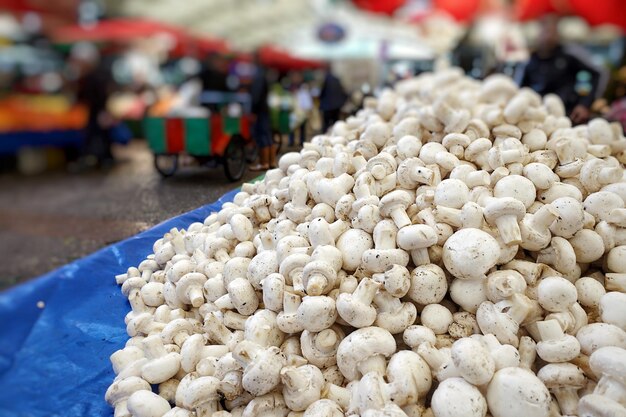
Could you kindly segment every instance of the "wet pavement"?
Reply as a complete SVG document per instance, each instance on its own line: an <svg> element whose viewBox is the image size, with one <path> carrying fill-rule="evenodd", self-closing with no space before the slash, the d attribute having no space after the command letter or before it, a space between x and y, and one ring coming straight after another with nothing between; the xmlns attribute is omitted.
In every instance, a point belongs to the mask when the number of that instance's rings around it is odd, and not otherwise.
<svg viewBox="0 0 626 417"><path fill-rule="evenodd" d="M167 219L213 201L240 184L228 182L222 168L184 167L172 177L163 180L154 169L152 155L143 141L133 141L130 145L114 149L117 163L109 170L93 170L78 174L54 172L33 176L10 174L0 175L0 250L5 260L0 270L0 290L37 276L93 252L98 249L133 235ZM250 180L259 174L247 171L242 180Z"/></svg>

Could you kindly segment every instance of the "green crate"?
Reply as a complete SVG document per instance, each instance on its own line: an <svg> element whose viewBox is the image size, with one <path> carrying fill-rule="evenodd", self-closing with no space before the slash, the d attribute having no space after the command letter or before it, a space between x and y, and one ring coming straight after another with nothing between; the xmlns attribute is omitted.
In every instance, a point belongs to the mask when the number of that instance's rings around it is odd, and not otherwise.
<svg viewBox="0 0 626 417"><path fill-rule="evenodd" d="M201 156L207 156L211 154L211 131L208 118L189 118L184 120L185 134L185 149L190 155Z"/></svg>
<svg viewBox="0 0 626 417"><path fill-rule="evenodd" d="M165 128L165 120L162 118L146 118L144 121L144 130L145 136L152 151L156 154L162 154L166 153L167 148Z"/></svg>

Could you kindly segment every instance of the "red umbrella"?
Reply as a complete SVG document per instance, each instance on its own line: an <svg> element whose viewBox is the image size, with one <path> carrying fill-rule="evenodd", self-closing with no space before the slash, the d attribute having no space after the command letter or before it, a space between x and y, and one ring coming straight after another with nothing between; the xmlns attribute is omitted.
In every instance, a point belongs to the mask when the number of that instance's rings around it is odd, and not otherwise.
<svg viewBox="0 0 626 417"><path fill-rule="evenodd" d="M282 49L267 45L259 49L260 60L263 65L283 71L319 68L324 64L318 61L303 59L294 56Z"/></svg>
<svg viewBox="0 0 626 417"><path fill-rule="evenodd" d="M399 8L405 4L406 0L353 0L353 3L358 7L362 9L373 13L377 13L391 15Z"/></svg>
<svg viewBox="0 0 626 417"><path fill-rule="evenodd" d="M481 6L481 0L434 0L433 3L434 9L444 11L448 13L458 21L464 22L472 20L478 12Z"/></svg>
<svg viewBox="0 0 626 417"><path fill-rule="evenodd" d="M626 32L626 10L623 0L568 0L570 6L573 12L587 21L590 25L611 24L616 25Z"/></svg>

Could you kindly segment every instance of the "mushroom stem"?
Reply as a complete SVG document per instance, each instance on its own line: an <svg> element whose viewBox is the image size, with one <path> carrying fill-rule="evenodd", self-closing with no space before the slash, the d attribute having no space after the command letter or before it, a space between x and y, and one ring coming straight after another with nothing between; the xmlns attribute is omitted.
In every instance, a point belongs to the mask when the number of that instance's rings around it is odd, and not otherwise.
<svg viewBox="0 0 626 417"><path fill-rule="evenodd" d="M617 179L621 178L622 174L622 169L618 167L603 167L598 172L597 180L601 185L609 184L616 181Z"/></svg>
<svg viewBox="0 0 626 417"><path fill-rule="evenodd" d="M416 182L428 185L433 185L434 173L431 169L425 167L419 166L415 166L411 171L411 179Z"/></svg>
<svg viewBox="0 0 626 417"><path fill-rule="evenodd" d="M613 399L619 399L624 397L624 393L623 382L616 378L608 374L603 374L599 380L594 390L594 394L604 396Z"/></svg>
<svg viewBox="0 0 626 417"><path fill-rule="evenodd" d="M414 264L417 266L425 265L430 264L430 259L429 255L428 250L427 248L419 248L421 249L416 249L411 251L411 256Z"/></svg>
<svg viewBox="0 0 626 417"><path fill-rule="evenodd" d="M536 343L531 337L527 336L522 336L520 339L519 347L518 349L520 357L520 367L532 370L532 367L536 359Z"/></svg>
<svg viewBox="0 0 626 417"><path fill-rule="evenodd" d="M411 220L403 207L399 206L390 211L390 216L398 228L399 229L408 225L412 224Z"/></svg>
<svg viewBox="0 0 626 417"><path fill-rule="evenodd" d="M557 320L552 319L550 320L538 321L536 324L538 331L542 341L549 341L558 340L562 338L564 334L563 330Z"/></svg>
<svg viewBox="0 0 626 417"><path fill-rule="evenodd" d="M127 401L120 401L115 404L114 409L114 417L125 417L130 415L130 413L128 410L127 405Z"/></svg>
<svg viewBox="0 0 626 417"><path fill-rule="evenodd" d="M559 213L551 204L546 204L541 207L532 215L531 222L533 228L541 230L547 230L554 221L558 217Z"/></svg>
<svg viewBox="0 0 626 417"><path fill-rule="evenodd" d="M296 314L297 310L301 303L301 299L299 295L285 291L283 297L283 308L284 314Z"/></svg>
<svg viewBox="0 0 626 417"><path fill-rule="evenodd" d="M308 295L316 296L323 295L325 289L328 285L328 279L324 275L320 274L314 274L308 277L306 291Z"/></svg>
<svg viewBox="0 0 626 417"><path fill-rule="evenodd" d="M319 350L323 352L330 352L335 350L335 346L338 340L337 333L332 329L325 329L320 332L316 335L314 343L315 343L315 347Z"/></svg>
<svg viewBox="0 0 626 417"><path fill-rule="evenodd" d="M385 374L386 363L386 359L384 355L379 354L368 357L358 363L357 367L360 373L364 375L370 372L375 372L381 375Z"/></svg>
<svg viewBox="0 0 626 417"><path fill-rule="evenodd" d="M578 403L579 399L576 388L559 388L557 389L553 389L552 392L556 398L559 405L560 410L563 415L577 415Z"/></svg>
<svg viewBox="0 0 626 417"><path fill-rule="evenodd" d="M372 302L380 285L380 284L369 278L363 278L359 283L356 289L353 293L353 299L365 305L370 305Z"/></svg>
<svg viewBox="0 0 626 417"><path fill-rule="evenodd" d="M519 228L516 217L512 215L505 215L498 217L495 221L496 225L504 243L507 245L513 245L521 243L522 241L520 228Z"/></svg>
<svg viewBox="0 0 626 417"><path fill-rule="evenodd" d="M235 309L234 305L231 298L229 294L226 294L220 297L214 302L215 306L221 310L231 310Z"/></svg>
<svg viewBox="0 0 626 417"><path fill-rule="evenodd" d="M218 342L223 345L227 345L232 337L233 333L220 321L216 315L212 312L206 316L204 324L204 329L208 335L210 340L213 341Z"/></svg>
<svg viewBox="0 0 626 417"><path fill-rule="evenodd" d="M196 308L200 307L204 302L202 287L198 286L193 286L189 288L188 293L188 297L191 302L192 306Z"/></svg>
<svg viewBox="0 0 626 417"><path fill-rule="evenodd" d="M189 334L185 332L180 332L174 336L173 341L177 346L182 346L182 345L187 338L189 337Z"/></svg>
<svg viewBox="0 0 626 417"><path fill-rule="evenodd" d="M438 206L435 212L435 219L439 222L447 223L449 225L457 228L462 226L461 215L461 210L449 207L442 206Z"/></svg>
<svg viewBox="0 0 626 417"><path fill-rule="evenodd" d="M333 401L339 405L343 410L347 410L350 404L351 398L351 391L347 388L342 387L331 383L327 383L324 387L322 391L322 397Z"/></svg>

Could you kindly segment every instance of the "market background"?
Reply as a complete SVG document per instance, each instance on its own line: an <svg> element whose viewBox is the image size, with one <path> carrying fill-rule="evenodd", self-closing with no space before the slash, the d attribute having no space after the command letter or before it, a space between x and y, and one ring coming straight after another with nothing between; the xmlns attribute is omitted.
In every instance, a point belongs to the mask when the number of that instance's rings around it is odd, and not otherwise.
<svg viewBox="0 0 626 417"><path fill-rule="evenodd" d="M257 58L276 78L269 99L281 152L298 148L289 144L289 132L297 129L299 117L291 87L306 80L316 101L327 64L340 80L349 97L341 111L345 116L359 107L363 98L398 80L440 67L460 64L470 76L480 79L497 71L517 78L541 34L539 19L552 12L560 16L559 31L562 41L577 48L603 75L591 110L594 116L605 116L614 102L624 95L626 81L625 48L626 13L620 0L602 0L431 0L187 0L182 8L179 0L6 0L0 3L0 250L7 259L0 270L0 290L39 275L147 229L167 219L213 201L242 182L259 175L246 169L239 181L230 182L219 167L196 164L192 158L182 158L189 164L165 179L155 169L144 123L148 117L166 115L174 106L178 112L204 106L225 119L234 111L241 117L247 115L246 98ZM95 51L107 64L114 84L106 105L118 124L111 163L95 165L80 158L88 109L77 98L75 56ZM224 75L225 89L217 99L181 88L211 64ZM313 108L306 131L308 139L321 130L321 115ZM581 73L575 89L582 95L590 91L589 78Z"/></svg>

